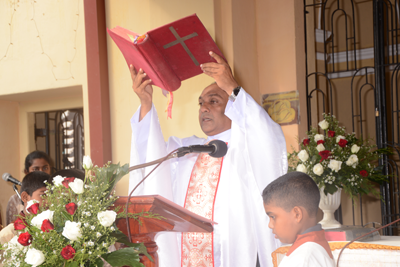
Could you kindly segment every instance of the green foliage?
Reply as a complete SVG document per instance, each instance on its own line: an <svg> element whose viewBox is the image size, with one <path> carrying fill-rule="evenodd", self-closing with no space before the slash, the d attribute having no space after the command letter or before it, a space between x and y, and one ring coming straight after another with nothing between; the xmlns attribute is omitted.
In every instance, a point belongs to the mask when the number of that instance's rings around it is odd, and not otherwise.
<svg viewBox="0 0 400 267"><path fill-rule="evenodd" d="M369 140L358 139L354 133L347 133L344 127L339 126L339 123L333 115L324 114L324 120L318 124L323 131L320 135L318 128L312 128L307 134L307 138L303 139L299 144L300 150L288 154L289 171L303 171L312 177L320 188L324 188L324 194L328 193L332 194L341 188L352 198L371 193L379 197L379 192L375 188L373 183L381 184L389 179L382 174L382 168L375 166L379 158L384 154L391 154L390 149L379 149ZM323 158L324 153L330 156Z"/></svg>
<svg viewBox="0 0 400 267"><path fill-rule="evenodd" d="M110 224L102 223L98 217L98 213L113 212L109 210L117 198L112 192L117 182L128 173L128 165L112 164L108 163L103 167L91 167L85 171L85 183L81 184L82 193L71 187L71 183L75 184L76 181L69 183L69 188L60 182L67 181L61 176L53 185L46 183L47 190L46 195L42 196L44 205L40 206L37 214L27 214L22 217L26 223L26 229L19 230L18 235L27 231L32 235L32 242L29 246L23 247L15 240L0 247L3 251L4 266L33 266L25 262L27 250L33 248L42 253L45 259L39 266L63 266L74 267L83 266L88 267L92 266L103 267L103 258L113 266L143 266L139 261L139 254L144 254L152 260L143 244L130 243L127 237L117 229L114 221L118 214L115 214ZM39 226L32 222L45 214L52 213L51 220L54 229L44 233ZM78 231L81 237L74 238L63 236L67 221L79 224ZM163 219L159 215L151 213L128 214L124 211L118 218L126 216L139 220L140 216L158 219ZM62 257L62 250L70 244L75 252L72 258L67 260ZM109 248L118 242L126 244L128 248L110 252ZM66 210L66 204L75 203L77 208L72 215Z"/></svg>
<svg viewBox="0 0 400 267"><path fill-rule="evenodd" d="M102 256L104 260L108 262L110 265L115 266L124 266L139 267L143 266L139 261L139 255L138 251L133 248L129 247L130 248L124 248Z"/></svg>

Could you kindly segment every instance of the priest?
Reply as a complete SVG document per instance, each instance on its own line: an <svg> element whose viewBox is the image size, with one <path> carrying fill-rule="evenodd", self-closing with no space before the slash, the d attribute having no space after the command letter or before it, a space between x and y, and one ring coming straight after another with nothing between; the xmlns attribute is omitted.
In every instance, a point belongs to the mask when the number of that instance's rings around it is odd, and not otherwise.
<svg viewBox="0 0 400 267"><path fill-rule="evenodd" d="M156 240L159 247L160 266L195 266L232 267L255 266L258 258L261 267L273 266L271 253L280 245L268 227L269 219L265 214L263 206L262 191L269 183L287 172L287 156L285 140L280 126L271 120L266 112L235 80L228 64L217 54L209 52L216 62L201 64L202 71L216 82L205 88L199 98L199 122L203 132L209 137L205 139L194 136L186 138L169 137L168 142L164 141L156 110L152 102L153 89L149 84L151 80L144 80L146 74L141 69L137 71L130 67L134 90L142 104L131 119L132 132L131 155L131 166L164 157L167 153L180 147L198 144L205 144L215 138L227 143L229 152L222 158L212 158L207 153L191 154L165 162L136 190L135 195L159 194L200 215L216 222L213 233L207 234L200 233L160 234ZM149 167L144 170L138 170L131 173L130 180L130 190L153 168Z"/></svg>

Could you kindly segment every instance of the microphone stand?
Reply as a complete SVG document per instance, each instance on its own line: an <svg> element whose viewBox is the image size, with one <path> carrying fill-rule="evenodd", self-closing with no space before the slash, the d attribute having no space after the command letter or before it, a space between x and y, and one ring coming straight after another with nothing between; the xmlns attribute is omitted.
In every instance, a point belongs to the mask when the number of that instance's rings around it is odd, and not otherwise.
<svg viewBox="0 0 400 267"><path fill-rule="evenodd" d="M21 197L16 186L16 184L13 184L13 189L21 201Z"/></svg>
<svg viewBox="0 0 400 267"><path fill-rule="evenodd" d="M130 172L134 170L143 168L160 163L164 161L168 160L172 158L175 158L180 157L176 154L178 153L172 154L177 151L175 150L166 157L160 158L156 160L146 163L133 166L129 167L128 171ZM139 185L141 183L140 181Z"/></svg>
<svg viewBox="0 0 400 267"><path fill-rule="evenodd" d="M139 185L143 183L145 179L147 179L163 162L172 158L180 157L188 153L186 149L179 148L171 152L165 157L156 160L151 162L133 166L129 168L129 172L137 169L142 168L156 164L158 164L140 181L130 193L128 197L125 210L126 210L126 219L128 238L131 243L132 241L130 233L130 227L128 214L128 210L130 199L132 194L139 186Z"/></svg>

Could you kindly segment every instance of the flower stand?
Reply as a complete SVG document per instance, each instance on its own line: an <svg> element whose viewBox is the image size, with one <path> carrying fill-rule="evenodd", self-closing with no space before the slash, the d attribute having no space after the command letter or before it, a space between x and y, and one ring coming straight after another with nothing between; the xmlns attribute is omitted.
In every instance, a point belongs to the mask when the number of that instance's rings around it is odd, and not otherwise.
<svg viewBox="0 0 400 267"><path fill-rule="evenodd" d="M341 193L342 189L340 187L333 195L328 193L329 194L325 195L324 190L324 188L320 188L320 193L321 197L320 200L319 207L323 212L324 213L323 218L319 223L320 223L323 229L330 229L337 228L341 227L341 225L334 217L334 212L339 208L341 201Z"/></svg>

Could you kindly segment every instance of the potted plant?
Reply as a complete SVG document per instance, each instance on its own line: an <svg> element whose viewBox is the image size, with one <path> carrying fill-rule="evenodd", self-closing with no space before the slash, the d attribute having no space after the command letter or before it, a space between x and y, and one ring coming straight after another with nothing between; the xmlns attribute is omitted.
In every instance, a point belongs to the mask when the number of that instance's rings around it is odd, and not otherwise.
<svg viewBox="0 0 400 267"><path fill-rule="evenodd" d="M77 178L57 176L53 178L53 184L46 183L48 189L43 199L44 206L29 200L27 208L28 214L21 214L13 224L18 233L12 240L0 247L0 251L4 249L2 263L6 266L59 266L80 267L103 266L105 261L112 266L144 266L140 263L139 254L144 254L151 259L147 252L146 248L142 243L138 244L130 243L125 235L119 231L115 224L116 218L128 216L125 211L117 213L110 208L118 197L112 194L115 185L128 171L128 163L123 166L108 163L103 167L93 166L90 158L85 156L83 164L85 171L85 177L84 181ZM112 249L116 242L124 243L126 247L119 250ZM158 217L153 214L141 213L141 217ZM140 219L138 214L128 214L130 218Z"/></svg>
<svg viewBox="0 0 400 267"><path fill-rule="evenodd" d="M389 154L388 149L379 149L368 140L362 140L356 137L355 133L347 133L344 127L339 126L339 122L334 115L323 114L324 120L318 123L319 128L313 128L307 133L307 137L302 140L299 144L301 150L288 153L289 171L298 171L306 173L314 179L321 191L321 196L320 207L324 212L324 219L320 222L325 229L341 227L339 223L335 220L333 214L340 204L340 198L342 189L353 199L366 194L372 193L379 197L379 192L375 187L374 182L380 184L388 179L382 172L382 167L375 167L376 162L382 154ZM318 132L322 129L322 133Z"/></svg>

